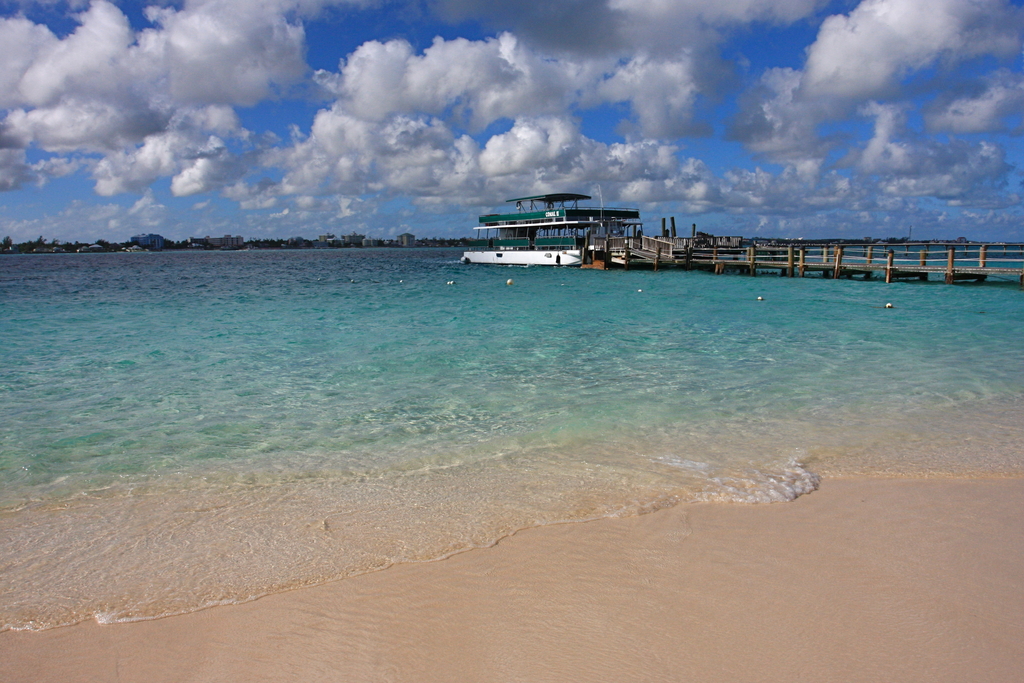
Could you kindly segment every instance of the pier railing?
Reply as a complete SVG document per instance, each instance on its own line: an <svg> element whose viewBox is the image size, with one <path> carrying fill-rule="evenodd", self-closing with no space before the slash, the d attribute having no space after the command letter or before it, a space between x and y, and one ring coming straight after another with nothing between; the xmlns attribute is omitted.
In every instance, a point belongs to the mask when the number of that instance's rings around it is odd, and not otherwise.
<svg viewBox="0 0 1024 683"><path fill-rule="evenodd" d="M1024 244L919 243L894 245L882 244L813 244L785 246L754 245L740 248L716 247L692 250L687 261L691 267L713 269L717 274L729 269L747 270L755 276L758 270L775 269L790 277L801 276L808 272L818 272L831 277L850 277L857 274L869 277L874 273L884 274L887 282L903 278L927 279L931 273L944 274L946 282L968 279L982 280L991 275L1021 277L1024 284Z"/></svg>
<svg viewBox="0 0 1024 683"><path fill-rule="evenodd" d="M621 237L594 237L589 248L604 253L608 265L617 264L629 268L631 264L650 263L657 269L659 265L712 270L716 273L739 270L755 275L761 270L775 270L788 277L802 277L809 272L836 278L842 277L883 275L887 282L902 279L928 279L931 274L941 274L947 283L963 280L984 280L990 276L1019 278L1024 288L1024 244L939 243L935 242L892 244L847 243L754 244L741 247L731 240L700 243L686 238L625 236Z"/></svg>

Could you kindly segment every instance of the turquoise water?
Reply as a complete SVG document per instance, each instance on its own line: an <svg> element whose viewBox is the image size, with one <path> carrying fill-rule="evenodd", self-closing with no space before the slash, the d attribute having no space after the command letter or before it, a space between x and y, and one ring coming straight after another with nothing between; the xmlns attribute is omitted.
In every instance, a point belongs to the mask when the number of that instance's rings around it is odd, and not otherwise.
<svg viewBox="0 0 1024 683"><path fill-rule="evenodd" d="M2 363L0 382L0 624L9 628L42 628L94 617L103 621L145 618L192 610L490 544L518 528L640 512L684 501L767 502L788 500L814 489L821 474L1000 476L1023 474L1024 295L1015 284L956 285L727 276L669 270L658 272L464 266L451 250L331 250L311 251L11 256L0 259Z"/></svg>

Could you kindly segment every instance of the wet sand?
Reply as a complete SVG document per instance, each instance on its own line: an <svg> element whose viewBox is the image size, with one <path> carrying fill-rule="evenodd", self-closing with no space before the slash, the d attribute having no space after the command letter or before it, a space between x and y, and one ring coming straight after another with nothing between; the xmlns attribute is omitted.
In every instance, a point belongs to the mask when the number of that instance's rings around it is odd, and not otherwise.
<svg viewBox="0 0 1024 683"><path fill-rule="evenodd" d="M107 625L87 623L46 632L0 632L0 681L87 681L633 681L1016 681L1024 665L1024 479L829 479L818 490L791 503L767 505L688 504L636 518L604 520L523 531L491 548L468 552L440 562L404 565L343 581L156 621Z"/></svg>

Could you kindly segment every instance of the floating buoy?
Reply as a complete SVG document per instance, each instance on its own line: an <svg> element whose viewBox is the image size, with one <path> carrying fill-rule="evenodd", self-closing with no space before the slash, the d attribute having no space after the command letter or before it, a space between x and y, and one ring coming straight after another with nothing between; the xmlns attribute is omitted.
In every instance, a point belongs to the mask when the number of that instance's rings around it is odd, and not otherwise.
<svg viewBox="0 0 1024 683"><path fill-rule="evenodd" d="M641 293L644 291L641 289L636 290Z"/></svg>
<svg viewBox="0 0 1024 683"><path fill-rule="evenodd" d="M446 285L454 285L456 281L452 280L451 281L447 281Z"/></svg>
<svg viewBox="0 0 1024 683"><path fill-rule="evenodd" d="M893 308L893 304L891 303L887 303L885 306L885 308Z"/></svg>
<svg viewBox="0 0 1024 683"><path fill-rule="evenodd" d="M763 301L763 297L759 296L757 298L758 301Z"/></svg>
<svg viewBox="0 0 1024 683"><path fill-rule="evenodd" d="M510 286L514 284L514 283L513 279L509 279L506 281L506 285Z"/></svg>

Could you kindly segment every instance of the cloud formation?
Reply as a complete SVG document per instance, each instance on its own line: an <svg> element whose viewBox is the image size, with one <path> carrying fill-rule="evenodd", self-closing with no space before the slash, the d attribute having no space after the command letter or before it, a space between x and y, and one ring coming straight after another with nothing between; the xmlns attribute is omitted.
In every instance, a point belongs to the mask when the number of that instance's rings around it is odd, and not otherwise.
<svg viewBox="0 0 1024 683"><path fill-rule="evenodd" d="M212 192L236 204L244 220L294 226L314 215L335 222L366 220L378 203L404 197L426 210L462 212L530 192L601 189L607 199L710 215L758 216L756 225L814 228L822 211L895 216L923 210L923 200L979 210L1019 210L1014 143L1023 128L1024 78L1020 68L1024 13L1008 0L866 0L854 5L818 0L643 0L512 0L498 4L476 0L431 0L421 20L435 22L436 35L366 35L330 69L310 69L311 26L330 19L343 31L349 17L400 16L409 5L368 0L199 0L152 4L132 18L109 0L82 3L23 3L24 11L0 17L0 191L22 194L56 179L89 178L98 197L138 196L150 202L118 217L119 224L171 225L177 219L156 196L209 198ZM794 58L781 65L759 36L799 35L808 34L806 43L787 46ZM282 103L307 112L285 127L263 113ZM67 12L74 25L62 34L45 22L55 9ZM453 36L451 26L476 21L485 33L475 38Z"/></svg>

